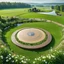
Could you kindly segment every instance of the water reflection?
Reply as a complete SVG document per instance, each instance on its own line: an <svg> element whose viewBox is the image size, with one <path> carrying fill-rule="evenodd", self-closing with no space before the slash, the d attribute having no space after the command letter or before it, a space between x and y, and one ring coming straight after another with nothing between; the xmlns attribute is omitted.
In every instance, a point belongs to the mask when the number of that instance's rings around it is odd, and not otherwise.
<svg viewBox="0 0 64 64"><path fill-rule="evenodd" d="M38 12L39 14L43 14L54 15L56 16L57 14L56 15L55 10L51 11L53 12Z"/></svg>

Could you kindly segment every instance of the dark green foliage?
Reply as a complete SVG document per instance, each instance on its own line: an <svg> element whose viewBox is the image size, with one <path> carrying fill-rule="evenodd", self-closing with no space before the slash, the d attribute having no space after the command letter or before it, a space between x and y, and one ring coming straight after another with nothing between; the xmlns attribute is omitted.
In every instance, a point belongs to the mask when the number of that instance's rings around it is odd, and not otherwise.
<svg viewBox="0 0 64 64"><path fill-rule="evenodd" d="M60 11L64 12L64 5L61 5L60 7Z"/></svg>
<svg viewBox="0 0 64 64"><path fill-rule="evenodd" d="M28 10L31 12L40 12L40 10L36 8L33 8Z"/></svg>
<svg viewBox="0 0 64 64"><path fill-rule="evenodd" d="M55 5L57 6L52 6L51 8L56 10L64 12L64 5Z"/></svg>
<svg viewBox="0 0 64 64"><path fill-rule="evenodd" d="M52 9L54 9L54 6L51 6Z"/></svg>
<svg viewBox="0 0 64 64"><path fill-rule="evenodd" d="M6 46L2 45L1 44L0 51L0 64L30 64L29 59L28 60L25 56L19 55L17 55L11 52ZM22 58L22 59L21 60L21 58ZM26 61L26 59L27 59L27 60ZM23 61L23 62L22 63L22 61Z"/></svg>
<svg viewBox="0 0 64 64"><path fill-rule="evenodd" d="M38 58L36 58L35 62L34 60L35 63L33 64L64 64L64 52L62 51L54 51L54 52L46 56L42 56Z"/></svg>
<svg viewBox="0 0 64 64"><path fill-rule="evenodd" d="M15 8L30 8L31 6L31 5L24 3L18 3L14 2L16 3L4 2L0 2L0 9L4 9Z"/></svg>

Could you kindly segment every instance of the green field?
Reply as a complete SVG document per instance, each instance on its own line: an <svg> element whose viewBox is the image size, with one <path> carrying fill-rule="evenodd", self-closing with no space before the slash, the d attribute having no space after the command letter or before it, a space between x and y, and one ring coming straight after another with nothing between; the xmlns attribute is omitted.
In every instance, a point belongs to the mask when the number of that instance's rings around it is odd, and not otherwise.
<svg viewBox="0 0 64 64"><path fill-rule="evenodd" d="M32 60L36 57L38 57L42 55L44 55L50 53L50 49L52 46L53 49L58 46L61 40L62 36L62 28L57 25L52 23L43 22L40 22L36 23L27 23L17 27L11 29L6 32L5 32L4 36L5 34L6 40L12 50L17 54L19 54L24 55ZM53 38L52 42L46 47L43 48L38 50L28 50L20 48L15 45L11 42L11 37L12 33L18 29L23 28L25 27L31 27L38 28L42 28L50 32Z"/></svg>
<svg viewBox="0 0 64 64"><path fill-rule="evenodd" d="M62 24L64 24L64 16L54 16L50 15L40 14L32 12L28 12L28 9L30 8L26 8L22 9L8 9L0 10L0 16L6 16L4 17L8 16L11 17L12 16L16 16L22 18L41 18L54 21L58 22ZM42 8L41 7L41 9L42 9Z"/></svg>
<svg viewBox="0 0 64 64"><path fill-rule="evenodd" d="M31 61L33 61L35 57L36 58L37 58L41 56L42 54L44 56L49 54L50 53L55 52L53 51L56 50L57 47L61 42L63 35L62 30L64 29L62 27L58 25L53 23L54 22L45 22L41 21L39 22L35 22L35 21L34 19L32 23L29 22L29 24L27 20L27 22L25 21L27 23L23 23L22 25L14 27L9 27L11 28L7 29L8 30L3 32L4 38L5 39L3 39L6 45L7 43L10 49L8 50L10 50L15 54L22 55L23 56L27 56L25 57L31 59ZM11 39L11 35L14 34L12 33L21 28L27 28L25 27L35 28L39 28L42 29L40 28L47 30L49 33L50 31L50 33L52 36L52 40L50 44L43 48L35 50L29 50L21 48L12 43ZM56 16L43 14L39 14L34 12L29 12L28 9L30 8L23 8L25 9L21 8L17 8L19 9L8 9L0 10L0 16L4 17L2 18L10 17L11 18L13 16L20 18L19 22L20 21L21 23L22 19L21 18L25 19L23 18L30 18L28 20L31 18L37 18L42 19L49 20L57 22L61 24L64 24L64 16ZM47 8L47 10L44 8L40 8L38 9L44 10L48 12L49 11ZM52 52L51 51L51 47L53 50ZM59 50L61 49L59 48L58 48ZM60 47L62 46L61 44ZM15 21L16 23L16 20Z"/></svg>
<svg viewBox="0 0 64 64"><path fill-rule="evenodd" d="M21 8L17 9L8 9L0 10L0 15L5 16L3 17L10 16L18 16L22 15L26 13L28 13L28 8Z"/></svg>

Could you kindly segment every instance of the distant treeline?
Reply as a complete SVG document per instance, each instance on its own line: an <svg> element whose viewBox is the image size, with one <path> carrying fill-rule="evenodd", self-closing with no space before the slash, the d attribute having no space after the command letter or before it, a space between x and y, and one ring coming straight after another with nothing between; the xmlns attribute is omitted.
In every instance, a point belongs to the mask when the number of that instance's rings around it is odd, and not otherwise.
<svg viewBox="0 0 64 64"><path fill-rule="evenodd" d="M30 4L24 3L19 3L13 2L15 3L7 2L0 2L0 9L4 9L15 8L30 8L32 6Z"/></svg>
<svg viewBox="0 0 64 64"><path fill-rule="evenodd" d="M64 5L55 5L57 6L52 6L52 10L53 9L64 12Z"/></svg>

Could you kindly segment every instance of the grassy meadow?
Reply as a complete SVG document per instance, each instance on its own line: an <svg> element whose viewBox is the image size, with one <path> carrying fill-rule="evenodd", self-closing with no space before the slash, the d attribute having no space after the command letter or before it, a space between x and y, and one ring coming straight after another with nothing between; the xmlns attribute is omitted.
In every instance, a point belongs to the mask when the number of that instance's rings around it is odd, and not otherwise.
<svg viewBox="0 0 64 64"><path fill-rule="evenodd" d="M7 16L11 17L9 16L17 16L22 15L26 13L28 13L28 8L21 8L17 9L8 9L0 10L0 15L5 16L5 17Z"/></svg>
<svg viewBox="0 0 64 64"><path fill-rule="evenodd" d="M32 61L35 57L36 58L42 55L46 55L46 54L50 53L50 49L52 48L53 50L59 45L62 38L62 30L63 28L58 26L58 25L52 23L42 22L36 22L32 23L27 23L23 24L20 26L12 28L4 32L5 40L9 46L11 50L15 52L17 54L21 55L21 54L27 57L28 59L29 57ZM50 32L52 36L53 39L52 39L51 43L47 46L41 49L37 50L28 50L21 48L20 48L12 43L11 38L12 33L16 31L17 29L24 28L25 27L31 27L38 28L42 28ZM39 14L34 12L29 12L28 9L30 8L23 8L25 9L21 8L23 9L20 8L18 9L8 9L0 10L0 16L7 17L18 16L16 17L23 18L39 18L49 20L58 22L62 24L64 24L64 16L56 16L43 14ZM47 10L45 9L44 8L42 9L43 8L38 8L42 10L43 10L44 9L45 12L47 12L45 11L49 12L48 8Z"/></svg>
<svg viewBox="0 0 64 64"><path fill-rule="evenodd" d="M30 8L23 8L25 9L21 8L19 9L8 9L0 10L0 16L5 16L3 17L10 16L8 17L15 16L22 18L41 18L54 21L58 22L62 24L64 24L64 16L54 16L50 15L40 14L33 12L28 12L28 9ZM40 7L40 9L45 10L47 9L45 9Z"/></svg>
<svg viewBox="0 0 64 64"><path fill-rule="evenodd" d="M43 22L40 22L36 23L27 23L17 27L11 29L6 32L5 32L4 36L5 34L6 41L9 45L12 50L17 54L21 54L31 59L32 60L36 57L38 57L42 55L44 55L48 53L50 53L50 49L52 46L53 49L58 46L61 40L62 36L62 28L52 23ZM48 46L38 50L28 50L17 47L16 45L12 43L11 38L12 33L18 29L23 28L25 27L28 27L41 28L46 30L50 32L53 38L52 41ZM55 28L56 28L56 29L55 30ZM58 36L58 34L59 34L59 35Z"/></svg>

